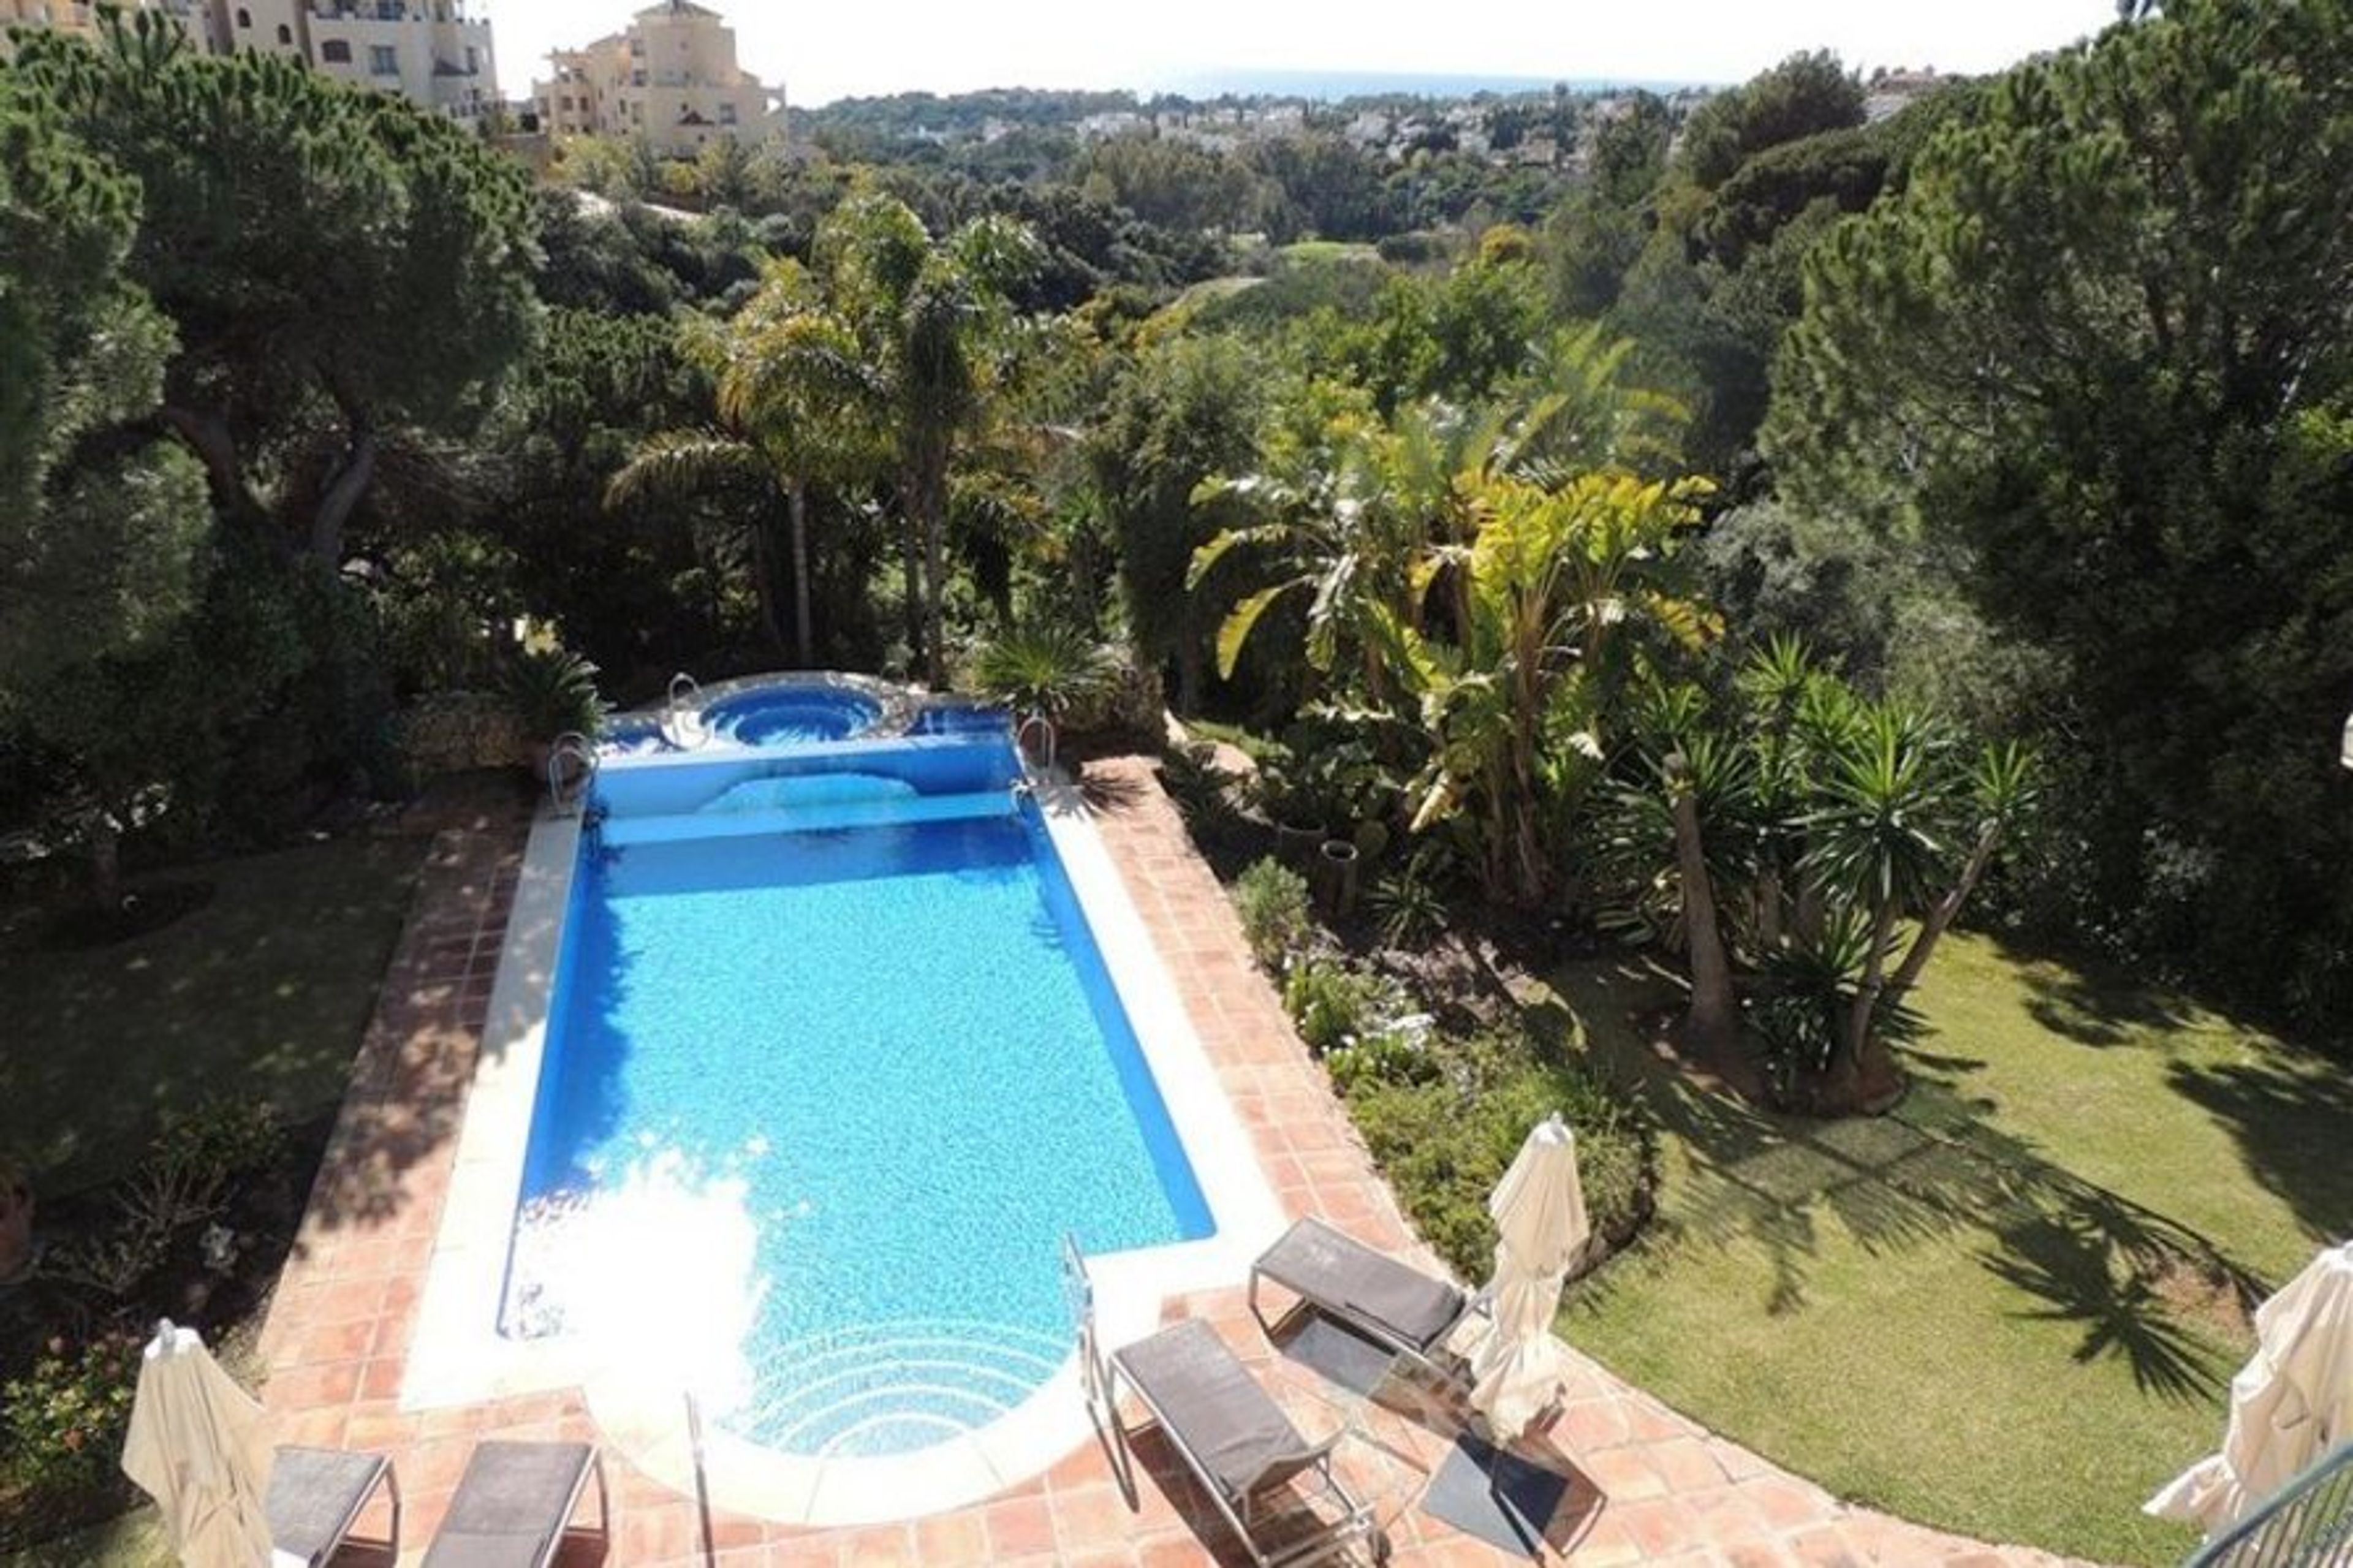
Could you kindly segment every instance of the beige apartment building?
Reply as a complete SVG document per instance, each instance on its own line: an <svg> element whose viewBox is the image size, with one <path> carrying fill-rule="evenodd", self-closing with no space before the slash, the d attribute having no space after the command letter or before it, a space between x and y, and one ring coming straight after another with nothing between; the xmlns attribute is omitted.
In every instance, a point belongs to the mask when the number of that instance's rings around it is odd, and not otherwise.
<svg viewBox="0 0 2353 1568"><path fill-rule="evenodd" d="M717 12L686 0L664 0L637 13L627 29L575 49L552 53L553 79L533 83L533 96L543 131L557 141L580 135L643 136L659 153L689 158L714 138L731 137L748 142L772 135L781 125L781 92L740 68L734 36Z"/></svg>
<svg viewBox="0 0 2353 1568"><path fill-rule="evenodd" d="M5 56L5 34L14 27L42 28L96 37L99 32L99 5L91 0L0 0L0 56ZM223 47L215 35L215 16L211 0L117 0L121 9L153 11L175 21L195 47L216 52Z"/></svg>
<svg viewBox="0 0 2353 1568"><path fill-rule="evenodd" d="M293 57L326 75L358 87L395 93L468 124L479 123L500 106L490 23L466 0L139 0L138 7L173 16L196 46L219 54L244 48ZM84 0L0 0L0 27L12 23L94 34L98 6Z"/></svg>

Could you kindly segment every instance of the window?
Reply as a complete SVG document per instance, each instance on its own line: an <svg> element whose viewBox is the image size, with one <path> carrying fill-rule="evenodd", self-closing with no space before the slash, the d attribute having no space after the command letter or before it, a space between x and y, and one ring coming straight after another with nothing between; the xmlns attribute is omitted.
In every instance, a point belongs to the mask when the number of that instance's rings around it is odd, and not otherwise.
<svg viewBox="0 0 2353 1568"><path fill-rule="evenodd" d="M393 46L375 45L369 47L369 68L372 74L378 76L396 76L399 71L396 47Z"/></svg>
<svg viewBox="0 0 2353 1568"><path fill-rule="evenodd" d="M281 23L276 29L277 42L282 47L290 46L293 40L290 26Z"/></svg>
<svg viewBox="0 0 2353 1568"><path fill-rule="evenodd" d="M327 39L321 42L321 58L323 63L350 64L352 59L351 43L345 39Z"/></svg>
<svg viewBox="0 0 2353 1568"><path fill-rule="evenodd" d="M468 46L465 49L465 68L468 75L475 75L480 73L479 51L474 46Z"/></svg>
<svg viewBox="0 0 2353 1568"><path fill-rule="evenodd" d="M720 103L718 107L718 120L722 125L733 125L737 123L737 107L733 101Z"/></svg>
<svg viewBox="0 0 2353 1568"><path fill-rule="evenodd" d="M639 69L632 72L631 83L634 87L642 88L646 87L648 83L648 76L646 71Z"/></svg>
<svg viewBox="0 0 2353 1568"><path fill-rule="evenodd" d="M236 26L241 29L250 29L252 23L249 10L241 7L236 13Z"/></svg>

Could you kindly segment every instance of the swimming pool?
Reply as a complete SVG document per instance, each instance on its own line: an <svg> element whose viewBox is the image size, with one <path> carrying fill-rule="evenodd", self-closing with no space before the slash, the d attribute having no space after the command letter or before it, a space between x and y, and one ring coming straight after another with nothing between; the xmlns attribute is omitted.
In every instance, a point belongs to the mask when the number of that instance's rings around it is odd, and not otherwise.
<svg viewBox="0 0 2353 1568"><path fill-rule="evenodd" d="M1053 1375L1070 1349L1057 1248L1067 1232L1092 1256L1200 1240L1215 1229L1202 1192L1039 814L1004 737L981 735L892 742L795 762L712 766L606 782L602 826L582 839L523 1175L501 1327L508 1334L611 1333L629 1321L695 1324L694 1382L722 1427L779 1453L823 1458L910 1453L982 1427L1017 1406Z"/></svg>
<svg viewBox="0 0 2353 1568"><path fill-rule="evenodd" d="M1064 1228L1089 1247L1101 1342L1113 1348L1153 1331L1174 1298L1239 1286L1283 1213L1077 786L1023 770L1002 724L955 713L938 734L606 759L587 817L542 809L527 845L398 1397L405 1411L579 1389L604 1442L645 1473L733 1512L807 1524L904 1520L1000 1493L1092 1439L1058 1273ZM683 1394L700 1402L706 1444L690 1447Z"/></svg>

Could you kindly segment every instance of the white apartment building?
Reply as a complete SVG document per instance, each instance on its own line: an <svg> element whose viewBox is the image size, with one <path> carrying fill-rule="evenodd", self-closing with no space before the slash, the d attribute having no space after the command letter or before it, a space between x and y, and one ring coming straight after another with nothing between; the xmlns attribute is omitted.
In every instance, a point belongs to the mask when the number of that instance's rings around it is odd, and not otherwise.
<svg viewBox="0 0 2353 1568"><path fill-rule="evenodd" d="M533 83L533 97L543 130L555 141L581 135L641 136L664 155L690 158L714 138L756 141L780 130L782 93L739 67L734 34L717 12L687 0L663 0L637 13L626 31L604 37L580 48L551 53L552 79Z"/></svg>
<svg viewBox="0 0 2353 1568"><path fill-rule="evenodd" d="M216 54L248 49L293 57L339 81L398 95L465 123L475 124L500 106L490 23L469 0L138 0L137 7L173 16L196 46ZM95 35L98 6L88 0L0 0L0 28L14 23Z"/></svg>

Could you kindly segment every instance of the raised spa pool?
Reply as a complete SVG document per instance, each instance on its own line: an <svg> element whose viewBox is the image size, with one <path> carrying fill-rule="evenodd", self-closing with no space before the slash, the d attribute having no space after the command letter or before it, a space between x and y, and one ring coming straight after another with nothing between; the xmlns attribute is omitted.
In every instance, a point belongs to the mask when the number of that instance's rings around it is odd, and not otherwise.
<svg viewBox="0 0 2353 1568"><path fill-rule="evenodd" d="M754 747L800 744L849 739L865 732L881 718L881 706L875 699L859 691L827 687L786 685L756 689L716 700L702 709L702 721L713 737Z"/></svg>
<svg viewBox="0 0 2353 1568"><path fill-rule="evenodd" d="M714 687L707 696L691 689L684 706L637 710L610 719L597 750L606 758L651 757L689 751L794 749L862 737L881 727L886 731L906 726L903 702L885 703L878 683L835 675L788 674L750 677ZM887 725L883 721L894 713L902 716Z"/></svg>
<svg viewBox="0 0 2353 1568"><path fill-rule="evenodd" d="M1002 731L608 769L598 785L599 825L582 836L554 981L500 1327L508 1336L631 1336L679 1359L721 1428L783 1454L823 1458L906 1454L977 1429L1020 1404L1064 1363L1071 1341L1057 1263L1066 1232L1092 1256L1199 1239L1213 1230L1209 1209L1065 871Z"/></svg>

